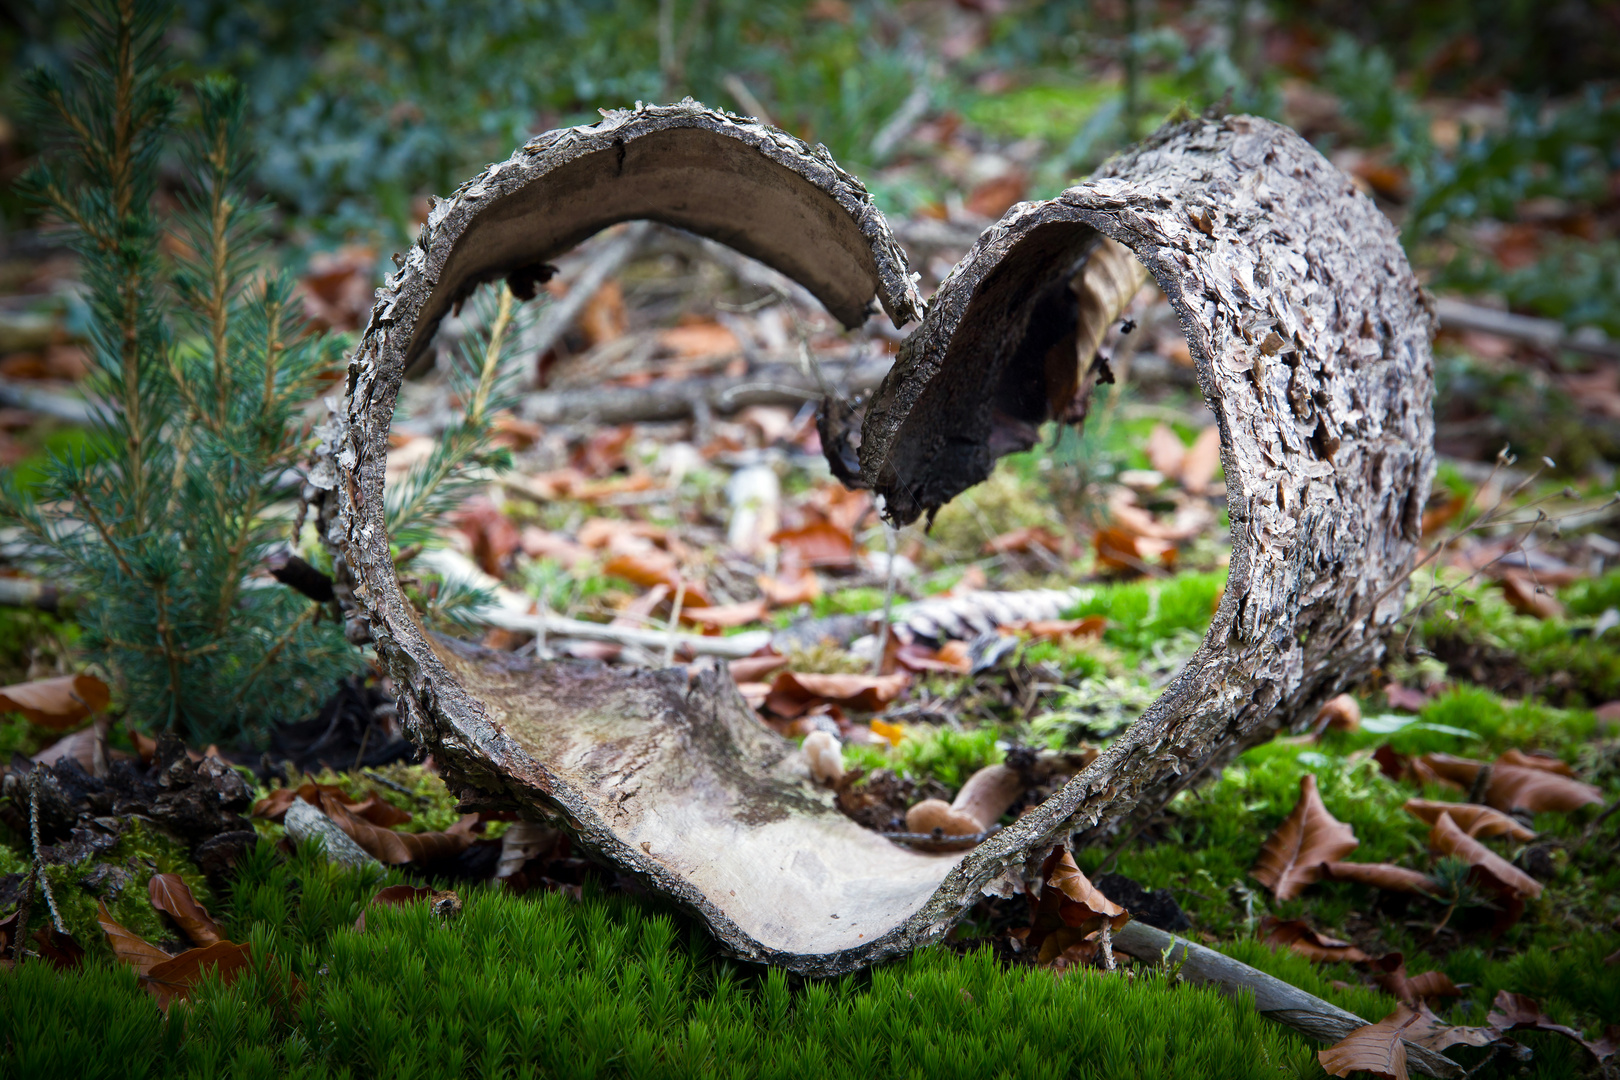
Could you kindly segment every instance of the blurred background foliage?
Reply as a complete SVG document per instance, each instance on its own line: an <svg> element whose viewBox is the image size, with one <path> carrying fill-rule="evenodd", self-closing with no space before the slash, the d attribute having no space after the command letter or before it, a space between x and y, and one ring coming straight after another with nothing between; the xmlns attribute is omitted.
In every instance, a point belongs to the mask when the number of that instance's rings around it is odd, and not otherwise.
<svg viewBox="0 0 1620 1080"><path fill-rule="evenodd" d="M1400 223L1419 268L1439 288L1497 294L1513 307L1620 334L1614 204L1620 196L1620 108L1612 81L1620 70L1620 6L1599 0L1263 3L1258 0L969 0L916 2L683 0L366 0L341 5L307 0L179 0L170 40L185 77L224 71L246 83L260 157L256 183L281 211L281 235L293 260L347 242L389 251L410 242L429 195L443 193L538 130L595 119L596 108L691 96L741 112L757 112L828 149L869 184L890 213L913 214L960 199L976 178L943 172L917 144L886 145L881 135L895 120L929 118L936 143L942 126L1017 163L1026 175L1021 197L1049 197L1181 105L1197 111L1230 97L1230 108L1290 121L1367 185ZM32 66L63 67L76 45L69 0L19 0L0 9L0 209L8 232L31 225L8 183L36 152L31 127L19 108L18 75ZM1501 257L1502 235L1529 220L1551 228L1529 257Z"/></svg>

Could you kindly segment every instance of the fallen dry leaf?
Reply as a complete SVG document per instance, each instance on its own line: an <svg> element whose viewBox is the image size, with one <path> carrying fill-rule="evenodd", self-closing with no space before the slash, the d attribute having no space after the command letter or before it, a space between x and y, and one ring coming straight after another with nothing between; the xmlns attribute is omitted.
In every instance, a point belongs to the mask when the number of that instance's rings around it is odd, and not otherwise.
<svg viewBox="0 0 1620 1080"><path fill-rule="evenodd" d="M963 201L963 209L970 213L992 219L998 218L1023 198L1027 188L1027 179L1021 171L1015 169L984 181L971 190Z"/></svg>
<svg viewBox="0 0 1620 1080"><path fill-rule="evenodd" d="M1515 819L1488 806L1417 799L1409 799L1404 805L1407 811L1432 826L1441 814L1447 814L1468 835L1474 837L1490 837L1507 834L1513 841L1524 843L1535 839L1538 834Z"/></svg>
<svg viewBox="0 0 1620 1080"><path fill-rule="evenodd" d="M906 736L905 729L900 725L887 722L881 719L874 719L870 721L869 727L872 732L887 742L891 746L898 746Z"/></svg>
<svg viewBox="0 0 1620 1080"><path fill-rule="evenodd" d="M1043 862L1042 875L1045 885L1038 898L1032 897L1032 924L1025 939L1025 947L1037 949L1038 962L1045 964L1053 962L1068 948L1079 943L1105 925L1117 930L1130 920L1130 915L1120 906L1101 893L1077 867L1070 852L1060 846Z"/></svg>
<svg viewBox="0 0 1620 1080"><path fill-rule="evenodd" d="M1412 977L1407 974L1402 953L1393 952L1371 961L1373 977L1380 987L1403 1003L1414 1006L1423 1001L1460 996L1462 992L1447 975L1439 971L1428 971Z"/></svg>
<svg viewBox="0 0 1620 1080"><path fill-rule="evenodd" d="M1558 758L1543 754L1525 753L1516 749L1509 749L1498 757L1497 764L1529 768L1554 773L1568 777L1574 777L1574 771L1572 767Z"/></svg>
<svg viewBox="0 0 1620 1080"><path fill-rule="evenodd" d="M1390 707L1416 713L1425 708L1431 699L1431 695L1423 690L1407 687L1401 684L1392 682L1385 686L1385 694Z"/></svg>
<svg viewBox="0 0 1620 1080"><path fill-rule="evenodd" d="M1174 565L1177 550L1172 542L1143 536L1123 528L1112 526L1098 529L1092 540L1098 563L1107 569L1132 571L1138 573L1146 572L1153 563L1169 568Z"/></svg>
<svg viewBox="0 0 1620 1080"><path fill-rule="evenodd" d="M427 899L434 895L434 890L428 887L401 884L382 889L368 901L367 908L374 905L387 906L401 906L420 899ZM366 926L365 910L362 910L355 923L355 929L359 932L365 932Z"/></svg>
<svg viewBox="0 0 1620 1080"><path fill-rule="evenodd" d="M1422 1004L1415 1010L1403 1003L1396 1011L1376 1024L1360 1028L1336 1044L1318 1052L1319 1061L1328 1075L1346 1077L1359 1070L1393 1080L1408 1080L1406 1043L1410 1042L1438 1052L1452 1045L1486 1046L1498 1040L1500 1034L1492 1028L1470 1028L1447 1025Z"/></svg>
<svg viewBox="0 0 1620 1080"><path fill-rule="evenodd" d="M937 650L916 641L902 646L896 650L895 659L899 666L914 672L936 671L964 674L971 672L972 664L967 643L954 639L946 642Z"/></svg>
<svg viewBox="0 0 1620 1080"><path fill-rule="evenodd" d="M174 874L162 873L152 875L148 885L152 906L157 910L170 916L195 946L207 946L224 940L223 933L204 907L197 902L190 889L181 878Z"/></svg>
<svg viewBox="0 0 1620 1080"><path fill-rule="evenodd" d="M996 536L985 542L980 553L985 555L1028 554L1037 547L1055 555L1065 555L1069 547L1067 539L1056 535L1043 526L1025 526Z"/></svg>
<svg viewBox="0 0 1620 1080"><path fill-rule="evenodd" d="M1431 784L1439 787L1461 790L1461 786L1439 775L1420 758L1412 758L1397 752L1390 744L1383 744L1375 750L1373 757L1383 774L1393 780L1425 785Z"/></svg>
<svg viewBox="0 0 1620 1080"><path fill-rule="evenodd" d="M574 569L591 559L590 550L584 545L530 524L524 528L520 535L520 547L528 557L536 559L548 559L567 569Z"/></svg>
<svg viewBox="0 0 1620 1080"><path fill-rule="evenodd" d="M781 547L784 563L796 566L828 568L849 568L855 564L855 541L852 533L834 522L822 520L813 522L800 528L775 532L767 539Z"/></svg>
<svg viewBox="0 0 1620 1080"><path fill-rule="evenodd" d="M623 579L645 588L664 585L674 592L684 589L683 606L700 607L712 606L702 583L684 580L674 556L656 549L649 549L615 555L604 564L603 573Z"/></svg>
<svg viewBox="0 0 1620 1080"><path fill-rule="evenodd" d="M187 999L192 988L212 970L222 983L229 984L247 970L251 962L250 946L224 941L220 941L204 947L195 948L151 966L138 979L165 1012L173 998Z"/></svg>
<svg viewBox="0 0 1620 1080"><path fill-rule="evenodd" d="M1218 426L1211 425L1202 429L1182 459L1179 473L1182 484L1189 493L1196 495L1205 494L1211 489L1215 475L1220 465L1220 435Z"/></svg>
<svg viewBox="0 0 1620 1080"><path fill-rule="evenodd" d="M1532 813L1547 812L1572 812L1584 806L1604 802L1600 789L1539 765L1535 767L1511 763L1505 756L1494 763L1484 794L1486 803L1503 812L1522 808ZM1466 789L1471 788L1484 763L1444 754L1424 754L1421 760L1440 776ZM1520 755L1519 761L1529 760L1528 756Z"/></svg>
<svg viewBox="0 0 1620 1080"><path fill-rule="evenodd" d="M1323 876L1331 880L1356 882L1389 891L1413 893L1421 895L1434 895L1438 888L1437 884L1426 875L1414 870L1387 863L1362 863L1334 861L1322 864Z"/></svg>
<svg viewBox="0 0 1620 1080"><path fill-rule="evenodd" d="M875 676L851 674L818 674L783 671L773 681L766 705L769 710L779 716L790 719L800 716L816 705L828 703L862 711L878 711L898 697L910 684L910 675L905 672Z"/></svg>
<svg viewBox="0 0 1620 1080"><path fill-rule="evenodd" d="M506 566L512 555L522 547L522 538L517 526L490 499L481 497L470 500L450 516L450 521L471 542L471 556L484 572L498 578L504 575Z"/></svg>
<svg viewBox="0 0 1620 1080"><path fill-rule="evenodd" d="M1579 1031L1552 1021L1537 1000L1521 994L1503 990L1496 995L1487 1018L1488 1023L1503 1032L1519 1030L1534 1030L1558 1034L1576 1042L1594 1054L1600 1062L1609 1060L1620 1046L1620 1025L1608 1025L1603 1039L1588 1041Z"/></svg>
<svg viewBox="0 0 1620 1080"><path fill-rule="evenodd" d="M71 971L81 966L85 954L84 950L69 933L57 931L54 926L46 925L35 930L32 937L38 948L38 955L58 971Z"/></svg>
<svg viewBox="0 0 1620 1080"><path fill-rule="evenodd" d="M722 629L743 626L763 619L767 609L766 600L762 599L733 604L693 608L683 607L681 615L682 621L705 627Z"/></svg>
<svg viewBox="0 0 1620 1080"><path fill-rule="evenodd" d="M768 674L788 664L789 658L767 648L767 652L729 661L728 668L736 683L756 682Z"/></svg>
<svg viewBox="0 0 1620 1080"><path fill-rule="evenodd" d="M663 350L679 358L689 360L729 355L739 351L740 345L735 335L728 329L716 322L708 321L673 327L658 332L658 343Z"/></svg>
<svg viewBox="0 0 1620 1080"><path fill-rule="evenodd" d="M1564 615L1564 606L1551 591L1538 583L1526 571L1511 569L1504 572L1499 582L1506 600L1519 613L1533 616L1538 619L1560 618Z"/></svg>
<svg viewBox="0 0 1620 1080"><path fill-rule="evenodd" d="M1327 730L1350 731L1358 730L1361 725L1361 713L1359 705L1353 697L1348 694L1340 694L1326 702L1319 711L1312 724L1312 729L1318 733Z"/></svg>
<svg viewBox="0 0 1620 1080"><path fill-rule="evenodd" d="M1100 637L1107 628L1107 619L1099 614L1078 619L1064 620L1027 620L1008 623L1002 629L1044 641L1055 641L1075 638Z"/></svg>
<svg viewBox="0 0 1620 1080"><path fill-rule="evenodd" d="M145 975L153 966L171 959L170 954L149 943L125 928L113 919L107 910L104 901L98 901L97 921L105 934L117 960L132 965L138 974Z"/></svg>
<svg viewBox="0 0 1620 1080"><path fill-rule="evenodd" d="M1321 876L1321 864L1339 860L1359 845L1351 827L1335 819L1322 804L1314 774L1308 774L1300 779L1301 794L1295 808L1263 845L1252 875L1272 891L1278 902L1293 899Z"/></svg>
<svg viewBox="0 0 1620 1080"><path fill-rule="evenodd" d="M1268 915L1261 923L1262 940L1275 947L1285 947L1317 963L1341 962L1358 963L1368 961L1368 955L1350 943L1325 936L1314 930L1303 920L1281 920Z"/></svg>
<svg viewBox="0 0 1620 1080"><path fill-rule="evenodd" d="M774 577L759 574L756 581L764 597L772 607L791 607L812 602L822 595L822 587L815 572L807 568L802 568L793 577Z"/></svg>
<svg viewBox="0 0 1620 1080"><path fill-rule="evenodd" d="M93 675L79 674L21 683L0 688L0 713L19 712L31 723L54 731L64 731L75 726L92 714L105 708L110 700L110 690L104 682Z"/></svg>
<svg viewBox="0 0 1620 1080"><path fill-rule="evenodd" d="M1180 477L1182 463L1187 451L1186 447L1168 424L1162 422L1155 425L1150 433L1144 448L1150 466L1168 479L1175 479Z"/></svg>
<svg viewBox="0 0 1620 1080"><path fill-rule="evenodd" d="M471 845L474 839L470 830L479 818L476 814L465 815L447 830L415 833L406 833L379 826L353 813L342 800L328 793L322 792L319 807L363 849L384 864L393 865L414 862L430 862L456 855Z"/></svg>
<svg viewBox="0 0 1620 1080"><path fill-rule="evenodd" d="M1431 505L1424 510L1421 521L1422 536L1430 537L1456 517L1467 505L1467 500L1463 497L1448 492L1440 502Z"/></svg>
<svg viewBox="0 0 1620 1080"><path fill-rule="evenodd" d="M1463 859L1482 873L1486 879L1483 883L1499 892L1506 892L1519 899L1538 897L1542 891L1542 885L1468 835L1445 813L1437 818L1429 840L1430 849L1441 855L1453 855Z"/></svg>
<svg viewBox="0 0 1620 1080"><path fill-rule="evenodd" d="M576 325L584 339L586 348L593 348L624 336L628 326L628 316L621 284L615 279L609 279L586 301L576 321Z"/></svg>
<svg viewBox="0 0 1620 1080"><path fill-rule="evenodd" d="M252 809L252 816L265 818L279 823L295 799L301 798L313 805L321 805L323 800L334 799L342 803L348 813L381 827L388 828L407 823L411 820L411 815L374 794L361 801L352 800L339 786L306 782L297 788L283 787L272 790L269 795L255 803Z"/></svg>

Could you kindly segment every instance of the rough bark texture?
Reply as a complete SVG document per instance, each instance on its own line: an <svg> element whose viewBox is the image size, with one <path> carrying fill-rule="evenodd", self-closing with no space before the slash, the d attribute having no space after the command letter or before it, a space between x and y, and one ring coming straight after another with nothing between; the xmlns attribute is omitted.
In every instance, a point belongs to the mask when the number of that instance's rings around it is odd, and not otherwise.
<svg viewBox="0 0 1620 1080"><path fill-rule="evenodd" d="M916 516L978 480L1028 426L1077 404L1050 388L1084 387L1086 262L1108 236L1138 256L1176 304L1222 432L1234 541L1230 586L1206 642L1161 701L1059 794L966 855L925 855L895 846L836 814L790 745L762 727L721 673L639 672L533 662L429 638L400 591L384 534L383 474L391 416L404 368L448 306L478 281L525 275L566 246L615 221L641 216L687 227L761 258L802 282L846 322L858 322L875 296L899 323L919 309L903 257L859 184L791 137L690 104L607 114L600 125L543 136L436 207L421 240L383 290L351 367L347 399L328 430L321 519L335 551L339 597L351 602L397 682L403 723L471 805L518 806L555 820L609 860L694 909L735 954L820 974L844 971L938 938L985 892L1005 894L1052 844L1156 806L1182 781L1313 708L1381 656L1380 636L1397 612L1431 472L1429 312L1387 222L1346 180L1289 130L1251 118L1193 122L1161 133L1096 179L1044 204L1021 204L987 234L941 288L866 420L860 466L898 517Z"/></svg>

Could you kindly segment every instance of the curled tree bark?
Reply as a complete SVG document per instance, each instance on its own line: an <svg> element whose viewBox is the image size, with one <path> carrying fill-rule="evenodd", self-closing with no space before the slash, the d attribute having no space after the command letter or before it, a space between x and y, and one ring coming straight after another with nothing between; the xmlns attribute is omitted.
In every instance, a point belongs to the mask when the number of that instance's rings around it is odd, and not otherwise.
<svg viewBox="0 0 1620 1080"><path fill-rule="evenodd" d="M986 234L942 286L840 458L840 472L878 489L892 518L912 519L986 476L997 455L1024 446L1043 419L1080 419L1092 383L1107 375L1091 356L1116 299L1145 265L1176 306L1221 430L1235 545L1229 587L1206 642L1164 697L1063 791L968 853L926 854L902 848L842 817L792 745L760 725L722 669L625 671L490 652L427 634L399 587L385 534L383 477L391 417L404 369L448 309L482 280L538 278L550 258L605 226L637 217L676 224L759 258L802 283L849 326L881 306L898 326L922 313L904 258L864 189L824 154L780 132L690 103L604 114L602 123L543 135L436 206L417 244L386 283L350 367L347 399L327 429L325 459L314 472L324 533L335 550L335 594L367 628L396 682L403 724L469 805L515 807L566 828L587 847L697 912L731 952L805 972L839 973L938 938L984 893L1005 893L1056 841L1110 830L1134 812L1154 809L1183 782L1314 709L1381 656L1381 634L1396 615L1432 471L1430 315L1389 225L1347 180L1289 130L1252 118L1194 121L1164 130L1090 182L1046 203L1020 204Z"/></svg>

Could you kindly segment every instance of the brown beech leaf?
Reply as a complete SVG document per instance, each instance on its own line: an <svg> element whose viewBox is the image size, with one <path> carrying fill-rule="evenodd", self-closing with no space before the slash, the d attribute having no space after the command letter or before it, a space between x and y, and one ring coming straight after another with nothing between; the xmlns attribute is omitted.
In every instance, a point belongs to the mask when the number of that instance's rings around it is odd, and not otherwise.
<svg viewBox="0 0 1620 1080"><path fill-rule="evenodd" d="M113 919L106 909L104 901L98 901L97 921L105 933L116 958L133 966L139 975L145 975L156 965L172 959L170 954L149 943L125 928Z"/></svg>
<svg viewBox="0 0 1620 1080"><path fill-rule="evenodd" d="M1066 555L1070 548L1070 543L1066 538L1058 536L1043 526L1025 526L996 536L985 542L980 549L983 555L1027 554L1038 548L1055 555Z"/></svg>
<svg viewBox="0 0 1620 1080"><path fill-rule="evenodd" d="M15 684L0 688L0 713L19 712L31 723L54 731L65 731L75 726L93 713L105 709L110 699L110 690L102 680L86 673Z"/></svg>
<svg viewBox="0 0 1620 1080"><path fill-rule="evenodd" d="M1620 1025L1609 1025L1605 1030L1604 1036L1597 1040L1587 1040L1579 1031L1552 1021L1537 1000L1524 995L1503 990L1496 995L1486 1021L1501 1031L1534 1030L1558 1034L1578 1043L1592 1053L1601 1062L1613 1057L1620 1045Z"/></svg>
<svg viewBox="0 0 1620 1080"><path fill-rule="evenodd" d="M1483 797L1489 805L1501 811L1523 809L1532 812L1571 812L1589 804L1601 804L1603 800L1600 790L1549 768L1551 761L1540 756L1519 754L1516 762L1533 760L1538 762L1533 766L1517 763L1504 755L1494 765ZM1439 753L1425 754L1421 760L1439 775L1467 789L1472 786L1479 771L1486 763Z"/></svg>
<svg viewBox="0 0 1620 1080"><path fill-rule="evenodd" d="M474 839L470 830L479 818L477 814L465 815L447 830L439 832L406 833L379 826L357 815L338 798L324 791L320 798L320 808L363 849L383 863L393 865L414 862L430 862L456 855L471 845Z"/></svg>
<svg viewBox="0 0 1620 1080"><path fill-rule="evenodd" d="M1446 814L1471 837L1509 836L1512 840L1522 843L1535 839L1538 834L1515 819L1492 808L1478 804L1456 803L1418 799L1410 799L1404 804L1407 811L1426 823L1434 825L1441 814Z"/></svg>
<svg viewBox="0 0 1620 1080"><path fill-rule="evenodd" d="M1497 758L1497 764L1518 766L1556 773L1560 775L1573 778L1575 774L1572 767L1558 758L1548 755L1532 753L1526 753L1516 749L1509 749Z"/></svg>
<svg viewBox="0 0 1620 1080"><path fill-rule="evenodd" d="M1402 953L1394 952L1372 961L1373 976L1378 985L1401 1002L1414 1006L1425 1000L1461 996L1461 991L1442 971L1428 971L1412 977L1407 974Z"/></svg>
<svg viewBox="0 0 1620 1080"><path fill-rule="evenodd" d="M48 925L34 930L33 939L38 946L39 956L60 971L76 970L82 963L85 954L83 949L69 933L57 931L53 926Z"/></svg>
<svg viewBox="0 0 1620 1080"><path fill-rule="evenodd" d="M1315 931L1303 920L1282 920L1267 915L1260 926L1263 941L1274 946L1283 946L1317 963L1339 962L1358 963L1368 961L1368 955L1351 943L1332 938Z"/></svg>
<svg viewBox="0 0 1620 1080"><path fill-rule="evenodd" d="M1093 544L1098 564L1107 569L1143 573L1151 562L1167 568L1174 565L1177 553L1175 545L1170 541L1143 536L1118 525L1099 528L1094 535Z"/></svg>
<svg viewBox="0 0 1620 1080"><path fill-rule="evenodd" d="M1265 842L1251 874L1271 891L1279 902L1296 898L1308 885L1320 879L1322 863L1338 861L1359 845L1352 828L1334 818L1322 804L1314 774L1306 774L1300 781L1301 794L1295 808Z"/></svg>
<svg viewBox="0 0 1620 1080"><path fill-rule="evenodd" d="M673 593L684 589L683 606L702 607L711 606L711 602L701 583L684 580L674 556L653 547L614 555L603 566L603 574L626 580L644 588L652 588L658 585L666 585Z"/></svg>
<svg viewBox="0 0 1620 1080"><path fill-rule="evenodd" d="M176 874L154 874L149 881L149 894L154 908L171 916L194 945L207 946L223 940L224 936L205 908L197 902L188 886Z"/></svg>
<svg viewBox="0 0 1620 1080"><path fill-rule="evenodd" d="M1432 895L1437 891L1438 887L1432 879L1423 873L1396 865L1384 863L1362 863L1337 861L1324 863L1322 867L1323 876L1331 880L1357 882L1388 891Z"/></svg>
<svg viewBox="0 0 1620 1080"><path fill-rule="evenodd" d="M1320 709L1312 724L1312 730L1319 733L1327 730L1346 731L1358 730L1361 725L1361 711L1359 705L1353 697L1348 694L1340 694L1328 700Z"/></svg>
<svg viewBox="0 0 1620 1080"><path fill-rule="evenodd" d="M1201 495L1210 490L1216 472L1220 465L1220 435L1218 426L1211 425L1202 429L1184 455L1180 467L1180 477L1182 484L1190 494Z"/></svg>
<svg viewBox="0 0 1620 1080"><path fill-rule="evenodd" d="M1467 834L1446 814L1441 814L1437 819L1429 840L1430 849L1439 854L1457 856L1482 872L1489 879L1484 883L1492 886L1499 892L1507 892L1519 899L1538 897L1542 891L1541 884Z"/></svg>
<svg viewBox="0 0 1620 1080"><path fill-rule="evenodd" d="M800 604L812 602L821 596L823 591L816 572L804 567L791 577L774 577L760 574L756 580L764 597L772 607L795 607Z"/></svg>
<svg viewBox="0 0 1620 1080"><path fill-rule="evenodd" d="M1025 947L1037 949L1037 960L1043 964L1050 964L1070 948L1083 942L1087 936L1098 931L1106 924L1113 929L1121 928L1131 918L1127 912L1100 892L1078 868L1069 852L1059 846L1048 856L1041 869L1045 885L1038 898L1031 897L1032 923L1025 941Z"/></svg>
<svg viewBox="0 0 1620 1080"><path fill-rule="evenodd" d="M1411 712L1419 712L1429 703L1430 695L1424 691L1407 687L1401 684L1392 682L1385 686L1385 695L1391 707Z"/></svg>
<svg viewBox="0 0 1620 1080"><path fill-rule="evenodd" d="M895 659L898 666L912 672L936 671L966 674L971 671L972 661L967 643L954 639L946 642L937 650L918 642L902 645L895 651Z"/></svg>
<svg viewBox="0 0 1620 1080"><path fill-rule="evenodd" d="M1101 636L1107 627L1107 619L1099 614L1076 619L1032 620L1018 621L1006 624L1003 629L1042 641L1058 641L1079 638L1096 638Z"/></svg>
<svg viewBox="0 0 1620 1080"><path fill-rule="evenodd" d="M295 799L302 798L313 805L320 805L322 799L330 798L341 802L350 814L383 828L390 828L411 821L411 815L374 794L361 801L355 801L338 786L308 782L296 788L283 787L273 790L269 795L254 804L252 815L279 822Z"/></svg>
<svg viewBox="0 0 1620 1080"><path fill-rule="evenodd" d="M765 651L751 656L729 661L728 668L733 678L737 683L756 682L772 672L787 665L790 659L767 647Z"/></svg>
<svg viewBox="0 0 1620 1080"><path fill-rule="evenodd" d="M174 998L187 999L193 986L211 970L216 972L222 982L229 984L244 972L251 963L250 946L221 941L204 947L195 948L153 965L140 975L140 981L156 1000L160 1008L166 1011Z"/></svg>
<svg viewBox="0 0 1620 1080"><path fill-rule="evenodd" d="M681 621L709 628L722 629L742 626L757 622L764 618L767 610L766 600L760 599L734 604L692 608L684 605L681 612Z"/></svg>
<svg viewBox="0 0 1620 1080"><path fill-rule="evenodd" d="M781 547L783 562L806 567L835 568L850 568L855 563L855 541L851 531L831 521L819 520L794 530L781 530L771 535L769 540Z"/></svg>
<svg viewBox="0 0 1620 1080"><path fill-rule="evenodd" d="M1509 569L1503 573L1500 583L1505 598L1516 611L1542 620L1563 617L1564 606L1550 590L1537 583L1532 576L1523 570Z"/></svg>
<svg viewBox="0 0 1620 1080"><path fill-rule="evenodd" d="M1500 1033L1491 1027L1472 1028L1447 1025L1422 1003L1415 1010L1403 1002L1394 1013L1375 1024L1360 1028L1333 1046L1318 1052L1319 1061L1328 1075L1346 1077L1359 1070L1392 1080L1408 1080L1406 1042L1439 1052L1453 1045L1489 1046L1500 1038Z"/></svg>
<svg viewBox="0 0 1620 1080"><path fill-rule="evenodd" d="M1151 467L1168 478L1174 479L1180 476L1183 461L1188 451L1178 435L1166 424L1161 422L1155 425L1150 433L1144 448L1146 456Z"/></svg>
<svg viewBox="0 0 1620 1080"><path fill-rule="evenodd" d="M368 903L367 907L376 905L385 906L402 906L417 900L427 900L435 894L432 888L402 884L381 889ZM355 924L355 929L360 932L365 932L366 924L365 912L363 909Z"/></svg>
<svg viewBox="0 0 1620 1080"><path fill-rule="evenodd" d="M784 671L775 675L766 704L772 713L788 719L796 718L819 704L830 703L862 711L878 711L898 697L910 683L910 674L902 671L889 675L872 676L851 674L815 674Z"/></svg>

